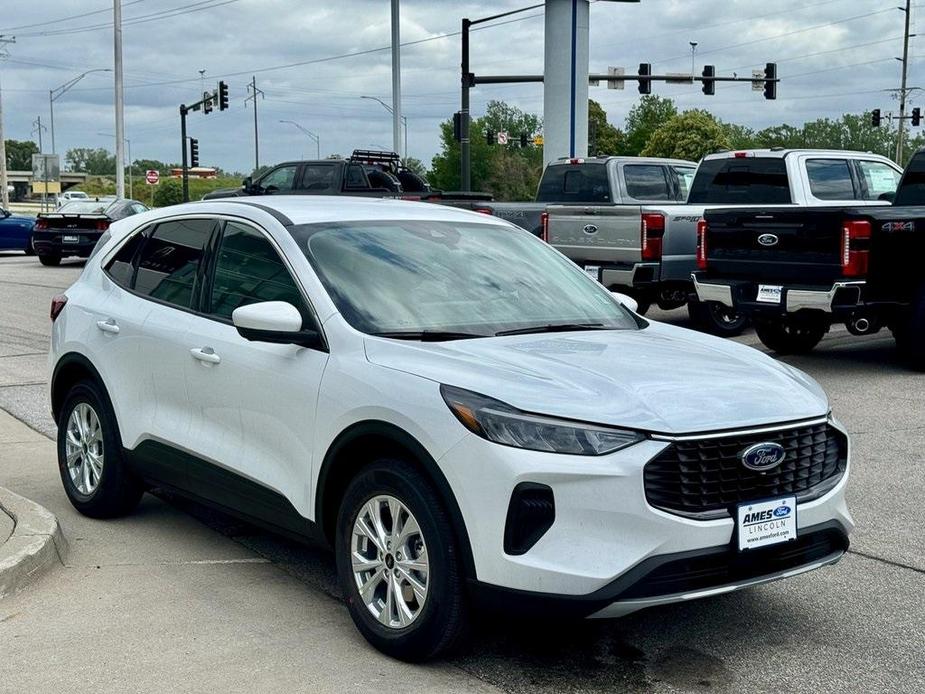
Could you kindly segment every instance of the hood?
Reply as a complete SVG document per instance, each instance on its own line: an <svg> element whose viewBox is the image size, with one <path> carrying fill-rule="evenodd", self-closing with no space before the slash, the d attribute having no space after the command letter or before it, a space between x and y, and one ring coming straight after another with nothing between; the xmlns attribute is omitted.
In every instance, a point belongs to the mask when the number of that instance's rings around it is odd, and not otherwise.
<svg viewBox="0 0 925 694"><path fill-rule="evenodd" d="M750 347L681 328L653 322L639 331L594 331L528 335L429 343L367 338L367 357L371 363L481 393L527 411L654 432L680 434L763 425L827 415L828 401L820 386L805 374Z"/></svg>

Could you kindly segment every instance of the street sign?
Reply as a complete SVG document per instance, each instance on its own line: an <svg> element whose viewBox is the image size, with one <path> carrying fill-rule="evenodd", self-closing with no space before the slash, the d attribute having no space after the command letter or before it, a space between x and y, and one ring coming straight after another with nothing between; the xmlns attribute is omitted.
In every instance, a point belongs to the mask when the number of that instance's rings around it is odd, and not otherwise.
<svg viewBox="0 0 925 694"><path fill-rule="evenodd" d="M497 133L497 141L499 145L507 145L509 140L508 133L504 131Z"/></svg>
<svg viewBox="0 0 925 694"><path fill-rule="evenodd" d="M58 155L54 154L32 154L32 171L33 175L32 188L33 194L56 194L61 192L60 181L60 159Z"/></svg>
<svg viewBox="0 0 925 694"><path fill-rule="evenodd" d="M607 88L610 89L623 90L625 84L624 80L618 79L609 79L607 82ZM621 67L608 67L608 75L616 77L625 75L625 68Z"/></svg>
<svg viewBox="0 0 925 694"><path fill-rule="evenodd" d="M539 134L534 136L533 140L533 144L537 146L543 146L544 144L544 139L543 135Z"/></svg>
<svg viewBox="0 0 925 694"><path fill-rule="evenodd" d="M155 185L159 183L159 172L156 170L147 170L145 174L145 180L147 184L151 185Z"/></svg>
<svg viewBox="0 0 925 694"><path fill-rule="evenodd" d="M752 70L752 91L762 91L764 88L764 84L765 76L764 71L760 70Z"/></svg>

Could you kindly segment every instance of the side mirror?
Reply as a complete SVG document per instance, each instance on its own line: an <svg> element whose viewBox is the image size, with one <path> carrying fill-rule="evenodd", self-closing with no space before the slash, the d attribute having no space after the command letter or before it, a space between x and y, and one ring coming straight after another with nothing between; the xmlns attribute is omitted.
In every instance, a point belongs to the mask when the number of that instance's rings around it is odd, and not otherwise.
<svg viewBox="0 0 925 694"><path fill-rule="evenodd" d="M303 329L303 319L297 308L290 303L279 301L269 301L241 306L232 312L232 322L241 336L246 340L279 344L295 344L307 347L319 348L323 346L320 334L316 330Z"/></svg>
<svg viewBox="0 0 925 694"><path fill-rule="evenodd" d="M627 309L634 313L638 312L638 302L628 295L618 292L612 292L615 299Z"/></svg>
<svg viewBox="0 0 925 694"><path fill-rule="evenodd" d="M878 198L879 201L883 201L893 203L896 195L895 191L890 192L885 192L879 195Z"/></svg>
<svg viewBox="0 0 925 694"><path fill-rule="evenodd" d="M252 178L249 176L242 181L242 187L246 190L250 189L252 185Z"/></svg>

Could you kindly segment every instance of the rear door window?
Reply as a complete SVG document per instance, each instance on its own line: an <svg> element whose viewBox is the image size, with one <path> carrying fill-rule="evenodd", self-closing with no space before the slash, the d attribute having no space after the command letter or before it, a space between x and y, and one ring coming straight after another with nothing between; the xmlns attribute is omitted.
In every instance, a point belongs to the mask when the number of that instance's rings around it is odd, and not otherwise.
<svg viewBox="0 0 925 694"><path fill-rule="evenodd" d="M155 228L142 249L135 274L134 290L139 294L186 309L194 308L193 299L198 290L200 266L205 248L216 226L215 220L205 219L189 219L162 223Z"/></svg>
<svg viewBox="0 0 925 694"><path fill-rule="evenodd" d="M675 200L675 195L671 186L664 167L660 165L634 165L624 165L623 170L624 179L628 195L636 200L655 201Z"/></svg>
<svg viewBox="0 0 925 694"><path fill-rule="evenodd" d="M822 200L855 200L857 196L848 161L844 159L809 159L805 164L811 193L815 197Z"/></svg>
<svg viewBox="0 0 925 694"><path fill-rule="evenodd" d="M867 160L858 160L857 163L863 185L863 199L868 200L879 200L881 195L895 192L901 176L899 172L883 162Z"/></svg>
<svg viewBox="0 0 925 694"><path fill-rule="evenodd" d="M787 204L792 202L785 160L781 157L726 157L701 161L694 178L687 202L694 204Z"/></svg>
<svg viewBox="0 0 925 694"><path fill-rule="evenodd" d="M568 203L606 203L612 201L610 184L606 165L601 163L584 163L580 164L556 165L546 167L537 194L537 202Z"/></svg>
<svg viewBox="0 0 925 694"><path fill-rule="evenodd" d="M303 167L302 178L298 189L312 191L324 191L329 190L333 187L334 181L334 165L330 164L308 164Z"/></svg>

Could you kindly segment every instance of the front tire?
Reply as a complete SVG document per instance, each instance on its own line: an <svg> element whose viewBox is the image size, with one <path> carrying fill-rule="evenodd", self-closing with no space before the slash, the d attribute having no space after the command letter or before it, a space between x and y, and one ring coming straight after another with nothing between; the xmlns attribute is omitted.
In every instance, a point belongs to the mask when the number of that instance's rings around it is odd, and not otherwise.
<svg viewBox="0 0 925 694"><path fill-rule="evenodd" d="M110 518L124 515L135 509L143 493L142 485L129 471L125 462L116 420L108 397L97 384L91 381L82 381L69 391L59 414L57 444L59 471L65 491L72 505L82 514L94 518Z"/></svg>
<svg viewBox="0 0 925 694"><path fill-rule="evenodd" d="M451 524L432 485L415 467L404 461L393 459L382 459L367 466L349 483L339 510L336 529L335 550L340 585L352 618L358 629L373 646L387 655L410 662L424 661L453 649L461 643L467 630L464 590L458 550Z"/></svg>
<svg viewBox="0 0 925 694"><path fill-rule="evenodd" d="M761 323L756 326L756 332L759 339L767 348L781 355L792 354L805 354L813 350L823 337L826 331L826 325L817 323L781 322Z"/></svg>
<svg viewBox="0 0 925 694"><path fill-rule="evenodd" d="M690 301L688 305L688 313L690 319L698 329L720 337L734 337L740 335L748 324L748 320L745 315L739 313L719 302L708 302Z"/></svg>
<svg viewBox="0 0 925 694"><path fill-rule="evenodd" d="M62 259L61 256L53 255L39 255L39 260L42 265L47 266L56 266L60 265Z"/></svg>

